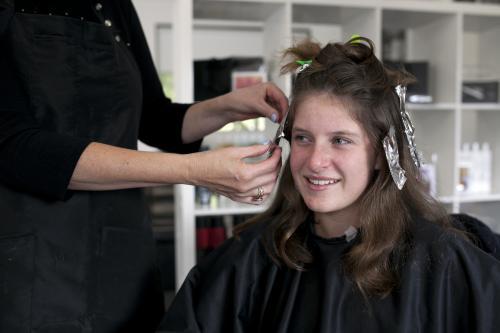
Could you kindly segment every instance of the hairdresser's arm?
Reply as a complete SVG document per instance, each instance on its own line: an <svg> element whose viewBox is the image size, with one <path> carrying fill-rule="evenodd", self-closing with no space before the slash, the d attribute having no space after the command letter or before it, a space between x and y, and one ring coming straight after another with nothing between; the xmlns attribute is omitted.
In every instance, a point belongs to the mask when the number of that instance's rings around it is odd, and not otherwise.
<svg viewBox="0 0 500 333"><path fill-rule="evenodd" d="M259 186L263 186L266 195L272 191L280 168L281 150L276 148L271 158L258 163L248 164L243 162L244 158L262 155L268 150L268 146L262 145L234 148L228 148L211 151L183 155L158 152L142 152L96 143L91 143L82 154L77 164L69 185L69 189L78 190L107 190L180 183L205 186L234 200L252 203L252 197L256 195L255 189Z"/></svg>

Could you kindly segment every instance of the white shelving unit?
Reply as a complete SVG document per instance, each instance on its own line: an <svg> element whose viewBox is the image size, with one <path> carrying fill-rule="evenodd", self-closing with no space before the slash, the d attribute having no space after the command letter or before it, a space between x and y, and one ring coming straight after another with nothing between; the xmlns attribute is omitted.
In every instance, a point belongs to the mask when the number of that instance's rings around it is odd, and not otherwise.
<svg viewBox="0 0 500 333"><path fill-rule="evenodd" d="M233 215L237 215L256 214L262 212L266 207L249 205L239 204L233 204L229 205L222 206L215 208L206 207L195 205L195 209L194 213L195 217L208 216L216 216Z"/></svg>
<svg viewBox="0 0 500 333"><path fill-rule="evenodd" d="M279 52L290 46L294 38L312 37L324 43L330 41L345 41L354 33L369 37L375 42L377 55L381 56L383 31L394 32L404 29L406 36L405 60L414 61L426 60L430 66L429 80L430 92L434 98L433 104L409 104L408 108L415 122L417 145L428 161L434 152L439 156L437 167L438 196L452 212L467 212L485 217L485 221L500 230L500 104L462 104L461 87L471 68L481 68L496 80L500 80L500 48L498 41L500 34L500 5L474 3L457 3L446 0L383 0L379 1L359 0L134 0L135 4L144 26L156 62L171 69L173 73L176 102L191 102L193 98L193 60L201 57L258 56L263 57L271 79L287 93L291 90L289 77L279 77ZM175 187L176 209L176 263L177 287L181 283L189 270L195 263L195 216L257 213L263 208L234 206L215 210L195 206L194 188L180 185ZM492 194L461 196L456 190L459 176L458 153L462 142L490 142L493 154ZM167 48L155 32L161 24L171 26L170 38L165 43L174 43ZM266 134L270 138L275 127L268 126ZM235 41L241 40L239 48ZM160 53L155 50L169 50Z"/></svg>

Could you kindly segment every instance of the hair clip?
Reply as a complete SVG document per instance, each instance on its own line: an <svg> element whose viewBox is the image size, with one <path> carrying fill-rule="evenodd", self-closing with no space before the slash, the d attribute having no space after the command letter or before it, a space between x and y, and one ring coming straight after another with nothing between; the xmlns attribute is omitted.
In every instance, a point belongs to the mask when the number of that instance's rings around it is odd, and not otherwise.
<svg viewBox="0 0 500 333"><path fill-rule="evenodd" d="M359 44L362 43L359 39L362 37L358 34L355 34L351 35L351 36L349 40L350 43L355 43Z"/></svg>
<svg viewBox="0 0 500 333"><path fill-rule="evenodd" d="M298 74L300 73L311 65L312 61L313 60L299 60L295 62L300 65L296 72Z"/></svg>

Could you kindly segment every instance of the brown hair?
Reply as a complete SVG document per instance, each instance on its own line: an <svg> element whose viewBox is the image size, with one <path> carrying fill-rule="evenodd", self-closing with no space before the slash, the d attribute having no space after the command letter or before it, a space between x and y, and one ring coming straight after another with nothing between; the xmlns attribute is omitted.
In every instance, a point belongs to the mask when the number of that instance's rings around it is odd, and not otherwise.
<svg viewBox="0 0 500 333"><path fill-rule="evenodd" d="M345 43L328 44L322 48L318 43L307 40L285 51L284 58L291 58L290 62L282 67L282 73L295 72L299 65L296 60L312 59L312 64L295 77L285 135L289 141L297 107L305 97L313 93L325 93L348 102L350 115L364 128L376 153L385 157L382 142L392 124L395 128L401 166L406 172L407 180L402 190L398 190L391 176L387 163L382 163L380 170L376 171L361 200L360 211L360 241L347 252L343 259L343 269L365 296L387 296L399 283L398 275L405 258L405 254L411 245L410 227L415 215L444 226L450 225L444 208L431 197L425 193L417 180L419 173L410 155L400 114L399 99L394 89L397 84L406 85L414 80L411 75L401 70L389 70L375 56L372 40L361 37L356 37ZM272 259L293 269L303 270L313 259L305 241L306 234L304 225L310 212L294 185L289 165L286 162L275 198L269 209L236 229L236 234L255 222L269 223L263 237L266 248Z"/></svg>

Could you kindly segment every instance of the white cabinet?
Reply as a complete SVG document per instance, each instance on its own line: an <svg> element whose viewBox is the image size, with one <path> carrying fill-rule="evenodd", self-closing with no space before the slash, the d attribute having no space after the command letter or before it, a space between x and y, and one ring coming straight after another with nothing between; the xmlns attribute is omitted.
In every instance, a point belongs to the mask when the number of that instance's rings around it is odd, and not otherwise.
<svg viewBox="0 0 500 333"><path fill-rule="evenodd" d="M396 34L402 30L406 37L400 51L406 61L425 61L429 63L429 89L434 101L430 104L409 104L408 108L415 122L417 146L423 153L426 160L430 160L432 154L437 154L437 196L454 212L466 212L478 215L500 232L500 104L482 103L470 104L462 102L462 82L470 80L500 80L500 6L475 3L455 3L448 0L385 0L379 1L357 0L215 0L134 0L142 20L157 63L169 61L174 72L174 86L176 101L193 101L193 59L235 56L262 56L270 77L286 92L290 92L290 78L279 76L279 52L290 46L295 38L312 37L324 43L330 41L346 41L353 33L367 36L375 42L377 56L382 57L383 34ZM215 211L195 206L194 189L189 186L176 186L177 281L179 285L195 261L195 216L202 216L259 212L259 208L233 205ZM457 190L460 174L458 163L459 150L464 142L488 142L492 150L492 193L464 196ZM167 22L172 28L170 60L164 60L165 52L157 52L162 42L160 34L151 32ZM268 123L267 137L271 137L274 127Z"/></svg>

